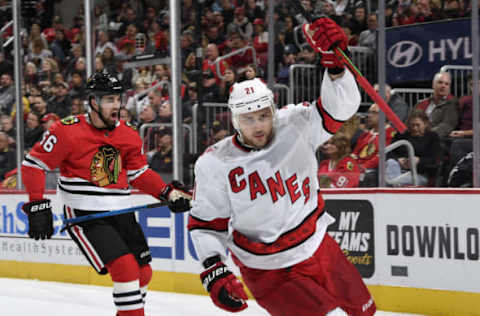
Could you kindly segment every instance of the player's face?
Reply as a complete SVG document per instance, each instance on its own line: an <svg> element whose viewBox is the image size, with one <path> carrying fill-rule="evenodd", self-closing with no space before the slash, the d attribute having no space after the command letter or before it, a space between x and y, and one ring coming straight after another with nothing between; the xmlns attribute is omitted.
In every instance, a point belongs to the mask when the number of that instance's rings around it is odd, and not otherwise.
<svg viewBox="0 0 480 316"><path fill-rule="evenodd" d="M273 134L273 114L271 108L266 108L261 110L249 113L239 115L238 119L239 127L243 137L245 144L257 148L261 148L265 147L270 140Z"/></svg>
<svg viewBox="0 0 480 316"><path fill-rule="evenodd" d="M107 95L101 98L101 106L100 110L103 116L107 122L109 126L115 126L115 125L119 118L119 114L121 103L121 96L119 95Z"/></svg>

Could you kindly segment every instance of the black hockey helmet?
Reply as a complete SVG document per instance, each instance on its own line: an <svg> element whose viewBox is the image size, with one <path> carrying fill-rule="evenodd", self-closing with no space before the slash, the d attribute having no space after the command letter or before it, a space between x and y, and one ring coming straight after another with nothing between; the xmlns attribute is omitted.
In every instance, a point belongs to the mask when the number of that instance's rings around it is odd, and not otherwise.
<svg viewBox="0 0 480 316"><path fill-rule="evenodd" d="M103 73L97 72L90 76L90 77L87 81L86 87L87 93L96 97L101 97L105 95L114 94L122 94L124 91L124 87L117 78L107 73Z"/></svg>

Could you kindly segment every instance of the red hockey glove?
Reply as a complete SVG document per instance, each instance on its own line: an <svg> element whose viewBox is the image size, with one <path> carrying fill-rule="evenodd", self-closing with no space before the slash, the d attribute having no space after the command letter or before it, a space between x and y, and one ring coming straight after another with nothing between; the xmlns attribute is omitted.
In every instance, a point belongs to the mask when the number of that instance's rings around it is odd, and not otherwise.
<svg viewBox="0 0 480 316"><path fill-rule="evenodd" d="M192 198L192 195L188 189L185 185L178 181L173 181L167 185L163 192L159 196L162 201L168 202L168 206L172 212L176 213L189 211L191 207L190 202Z"/></svg>
<svg viewBox="0 0 480 316"><path fill-rule="evenodd" d="M333 51L334 48L338 46L345 52L347 49L348 38L340 27L332 20L328 18L320 18L311 24L304 24L302 29L306 39L312 48L322 54L321 62L324 67L327 68L330 74L340 74L344 69L344 63L337 57Z"/></svg>
<svg viewBox="0 0 480 316"><path fill-rule="evenodd" d="M242 284L223 263L218 256L211 259L215 259L216 263L209 267L200 276L204 287L210 294L210 296L214 304L220 308L230 312L240 312L248 307L247 303L245 302L248 298Z"/></svg>
<svg viewBox="0 0 480 316"><path fill-rule="evenodd" d="M28 215L29 228L28 233L29 237L36 239L34 240L44 239L48 239L52 236L54 231L53 224L53 217L51 209L51 202L47 198L42 200L34 201L26 203L22 206L22 210Z"/></svg>
<svg viewBox="0 0 480 316"><path fill-rule="evenodd" d="M348 39L346 35L340 27L332 20L328 18L319 18L311 24L304 24L302 29L305 36L309 44L313 48L318 52L322 53L333 49L338 46L343 50L347 50Z"/></svg>

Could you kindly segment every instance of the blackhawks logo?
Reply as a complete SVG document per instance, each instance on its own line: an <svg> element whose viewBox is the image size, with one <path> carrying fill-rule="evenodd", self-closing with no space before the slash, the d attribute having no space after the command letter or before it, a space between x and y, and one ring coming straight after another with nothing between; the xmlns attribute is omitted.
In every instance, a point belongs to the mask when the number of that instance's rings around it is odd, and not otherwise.
<svg viewBox="0 0 480 316"><path fill-rule="evenodd" d="M61 123L64 125L72 125L80 122L80 120L75 116L69 116L62 119L61 118Z"/></svg>
<svg viewBox="0 0 480 316"><path fill-rule="evenodd" d="M110 145L104 145L99 148L98 152L95 153L92 159L90 166L90 170L91 178L92 182L96 184L101 187L114 183L118 182L119 175L122 169L122 165L120 153L118 150Z"/></svg>

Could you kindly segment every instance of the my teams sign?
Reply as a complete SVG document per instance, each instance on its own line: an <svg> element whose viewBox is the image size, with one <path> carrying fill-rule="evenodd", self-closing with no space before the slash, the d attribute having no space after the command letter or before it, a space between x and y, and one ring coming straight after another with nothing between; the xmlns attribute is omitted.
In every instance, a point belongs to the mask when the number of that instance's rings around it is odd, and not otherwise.
<svg viewBox="0 0 480 316"><path fill-rule="evenodd" d="M450 20L406 26L390 28L386 29L386 68L387 72L386 77L386 81L390 84L397 84L402 82L421 81L425 81L432 80L434 75L443 65L470 65L472 56L471 35L471 23L470 19L460 19L456 20Z"/></svg>

